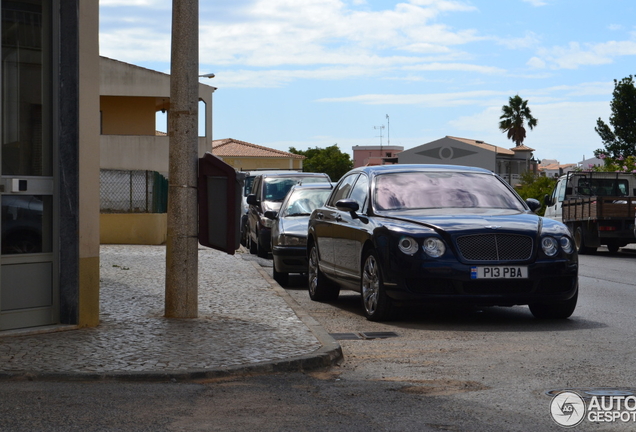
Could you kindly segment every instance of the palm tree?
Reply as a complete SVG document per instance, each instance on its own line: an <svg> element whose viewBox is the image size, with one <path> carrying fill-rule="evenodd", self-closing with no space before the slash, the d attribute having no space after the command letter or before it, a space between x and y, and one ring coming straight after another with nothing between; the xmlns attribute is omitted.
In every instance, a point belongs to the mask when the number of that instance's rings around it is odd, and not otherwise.
<svg viewBox="0 0 636 432"><path fill-rule="evenodd" d="M500 116L499 129L503 132L507 132L507 138L511 139L515 143L517 147L522 145L526 135L526 131L524 127L525 122L531 130L537 125L538 120L531 116L531 112L527 105L528 101L523 99L518 95L509 98L509 105L502 106L502 115Z"/></svg>

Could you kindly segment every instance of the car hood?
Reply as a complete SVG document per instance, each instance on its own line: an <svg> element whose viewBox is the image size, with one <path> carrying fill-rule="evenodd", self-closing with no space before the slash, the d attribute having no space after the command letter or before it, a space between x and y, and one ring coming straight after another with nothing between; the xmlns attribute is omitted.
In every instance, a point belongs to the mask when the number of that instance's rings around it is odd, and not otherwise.
<svg viewBox="0 0 636 432"><path fill-rule="evenodd" d="M529 213L522 213L515 211L502 211L496 212L453 214L400 214L394 213L382 215L388 219L404 222L408 222L422 226L422 225L438 231L444 231L452 235L459 232L464 233L483 231L511 231L531 233L536 233L542 229L543 219L535 214Z"/></svg>
<svg viewBox="0 0 636 432"><path fill-rule="evenodd" d="M280 226L280 233L302 237L307 237L308 228L309 216L292 216L288 217L281 218L279 228Z"/></svg>

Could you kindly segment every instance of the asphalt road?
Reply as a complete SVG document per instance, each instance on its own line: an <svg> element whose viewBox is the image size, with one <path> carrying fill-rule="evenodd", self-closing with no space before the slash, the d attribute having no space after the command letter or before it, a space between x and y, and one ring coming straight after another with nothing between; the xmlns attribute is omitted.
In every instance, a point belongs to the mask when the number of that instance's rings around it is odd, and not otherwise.
<svg viewBox="0 0 636 432"><path fill-rule="evenodd" d="M551 420L548 391L558 389L606 389L636 391L635 315L632 309L636 302L636 252L623 252L614 257L603 251L596 256L581 256L579 306L570 320L542 321L534 319L526 307L480 309L438 308L404 310L399 320L389 323L371 323L364 318L357 293L343 292L337 302L328 304L309 301L304 278L293 277L286 291L331 333L346 333L356 340L340 340L346 360L329 371L246 377L191 383L80 383L2 382L0 394L0 431L238 431L249 430L280 431L542 431L563 430ZM594 423L585 420L576 430L636 430L636 422ZM373 332L389 333L386 338L370 338Z"/></svg>

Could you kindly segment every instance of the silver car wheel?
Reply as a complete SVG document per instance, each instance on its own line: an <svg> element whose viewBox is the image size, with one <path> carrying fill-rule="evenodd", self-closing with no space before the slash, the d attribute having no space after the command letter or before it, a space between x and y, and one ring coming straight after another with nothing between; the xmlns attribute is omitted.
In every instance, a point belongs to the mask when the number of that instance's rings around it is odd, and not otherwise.
<svg viewBox="0 0 636 432"><path fill-rule="evenodd" d="M308 282L310 295L315 296L318 283L318 272L317 251L315 246L313 246L310 251L308 266Z"/></svg>
<svg viewBox="0 0 636 432"><path fill-rule="evenodd" d="M380 283L378 272L376 259L373 255L369 255L366 260L363 267L362 288L363 305L368 315L372 316L375 312L378 306Z"/></svg>

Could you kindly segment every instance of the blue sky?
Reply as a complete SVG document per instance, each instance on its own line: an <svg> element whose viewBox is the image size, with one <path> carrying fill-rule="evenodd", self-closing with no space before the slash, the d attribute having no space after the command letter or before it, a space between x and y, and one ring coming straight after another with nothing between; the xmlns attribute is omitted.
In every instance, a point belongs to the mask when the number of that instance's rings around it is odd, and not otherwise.
<svg viewBox="0 0 636 432"><path fill-rule="evenodd" d="M636 73L636 3L632 0L611 0L604 2L585 0L329 0L200 0L200 74L215 72L215 79L201 81L219 88L214 95L214 139L233 138L286 151L292 146L301 149L337 144L342 151L350 153L353 145L399 145L407 149L450 135L469 138L508 148L515 146L497 129L501 108L514 94L526 99L539 125L527 134L525 145L534 148L537 159L556 159L563 163L573 163L593 156L593 151L603 146L594 128L599 117L608 124L614 81ZM100 0L100 55L169 73L170 55L171 0Z"/></svg>

